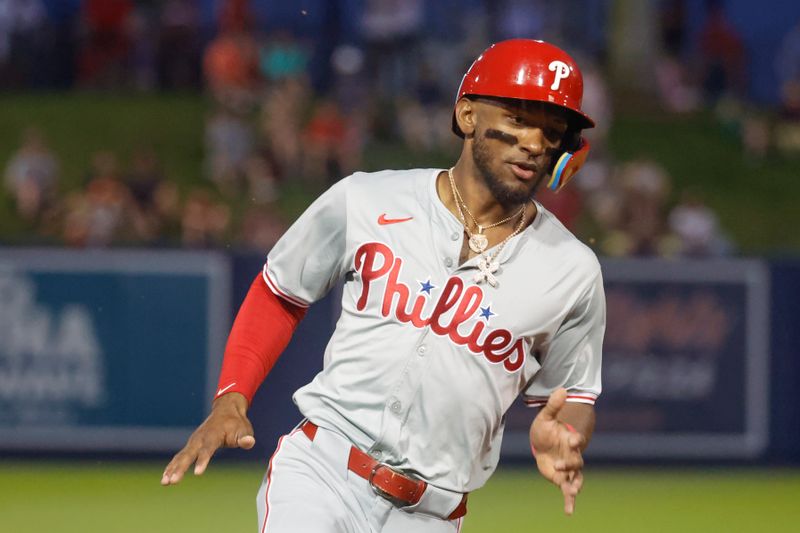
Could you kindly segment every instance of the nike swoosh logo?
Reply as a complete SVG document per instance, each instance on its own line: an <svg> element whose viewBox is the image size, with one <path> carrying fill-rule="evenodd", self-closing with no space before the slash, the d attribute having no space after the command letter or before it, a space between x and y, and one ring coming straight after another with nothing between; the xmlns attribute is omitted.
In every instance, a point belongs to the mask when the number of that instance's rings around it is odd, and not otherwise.
<svg viewBox="0 0 800 533"><path fill-rule="evenodd" d="M216 396L218 396L222 394L237 384L234 382L227 386L218 390Z"/></svg>
<svg viewBox="0 0 800 533"><path fill-rule="evenodd" d="M378 224L382 225L386 225L404 222L408 221L413 219L413 217L402 218L392 219L387 218L385 213L378 216Z"/></svg>

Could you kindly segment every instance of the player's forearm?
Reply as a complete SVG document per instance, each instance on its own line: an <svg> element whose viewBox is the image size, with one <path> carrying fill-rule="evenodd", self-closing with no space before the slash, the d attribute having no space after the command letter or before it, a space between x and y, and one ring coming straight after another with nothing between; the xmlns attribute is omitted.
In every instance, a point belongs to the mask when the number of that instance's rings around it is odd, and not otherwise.
<svg viewBox="0 0 800 533"><path fill-rule="evenodd" d="M584 441L581 448L585 450L592 436L595 425L595 414L594 407L590 405L576 402L567 402L558 415L558 420L571 426L577 431L584 436Z"/></svg>
<svg viewBox="0 0 800 533"><path fill-rule="evenodd" d="M227 343L216 397L233 392L238 392L251 402L256 391L290 341L295 329L305 314L306 309L294 305L272 294L260 274L253 282L233 324Z"/></svg>

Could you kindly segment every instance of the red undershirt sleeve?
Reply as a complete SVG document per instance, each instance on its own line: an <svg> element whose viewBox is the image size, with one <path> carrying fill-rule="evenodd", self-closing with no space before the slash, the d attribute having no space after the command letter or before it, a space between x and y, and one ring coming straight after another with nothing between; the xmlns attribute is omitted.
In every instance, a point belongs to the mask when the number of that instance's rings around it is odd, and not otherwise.
<svg viewBox="0 0 800 533"><path fill-rule="evenodd" d="M226 347L215 399L230 392L240 392L251 403L255 393L289 342L297 326L305 315L307 309L293 304L275 295L267 286L260 273L252 284L239 310L229 335Z"/></svg>

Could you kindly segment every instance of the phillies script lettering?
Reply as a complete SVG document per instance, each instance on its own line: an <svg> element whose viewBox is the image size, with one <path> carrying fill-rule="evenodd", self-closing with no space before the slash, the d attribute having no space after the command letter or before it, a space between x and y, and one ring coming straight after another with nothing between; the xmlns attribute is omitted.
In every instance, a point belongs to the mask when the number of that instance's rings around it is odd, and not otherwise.
<svg viewBox="0 0 800 533"><path fill-rule="evenodd" d="M385 277L386 281L381 310L382 316L387 317L394 311L394 315L401 323L409 323L418 328L429 327L435 334L448 337L455 344L467 347L471 352L482 355L492 363L503 363L504 368L510 372L518 371L524 361L523 339L514 339L510 330L499 328L489 330L483 321L477 320L465 336L459 331L459 327L471 319L479 308L483 299L483 290L477 285L465 286L463 280L457 277L449 277L429 317L422 316L427 299L423 294L417 295L408 309L412 290L398 279L403 262L386 244L371 242L360 246L355 255L354 261L355 269L361 274L362 290L356 305L360 312L366 307L372 282Z"/></svg>

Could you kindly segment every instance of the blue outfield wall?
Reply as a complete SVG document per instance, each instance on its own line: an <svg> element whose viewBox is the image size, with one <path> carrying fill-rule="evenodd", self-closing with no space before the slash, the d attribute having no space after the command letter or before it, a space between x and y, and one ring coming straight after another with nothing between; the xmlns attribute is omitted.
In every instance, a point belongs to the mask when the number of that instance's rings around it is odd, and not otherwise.
<svg viewBox="0 0 800 533"><path fill-rule="evenodd" d="M206 252L90 252L0 249L0 451L169 453L178 448L207 412L216 382L225 337L235 312L262 266L263 256ZM588 455L597 459L781 461L800 462L800 359L797 355L800 339L800 261L733 260L713 262L603 261L610 318L604 354L604 393L598 404L598 430ZM311 380L321 367L324 350L338 314L338 297L334 292L310 308L289 346L257 394L250 411L258 440L255 451L222 451L228 457L259 458L265 465L279 436L298 424L300 416L290 397L295 390ZM509 459L529 457L526 428L535 412L516 404L509 413L503 453Z"/></svg>
<svg viewBox="0 0 800 533"><path fill-rule="evenodd" d="M775 260L770 264L771 286L771 350L770 441L767 457L779 461L800 461L800 260Z"/></svg>

